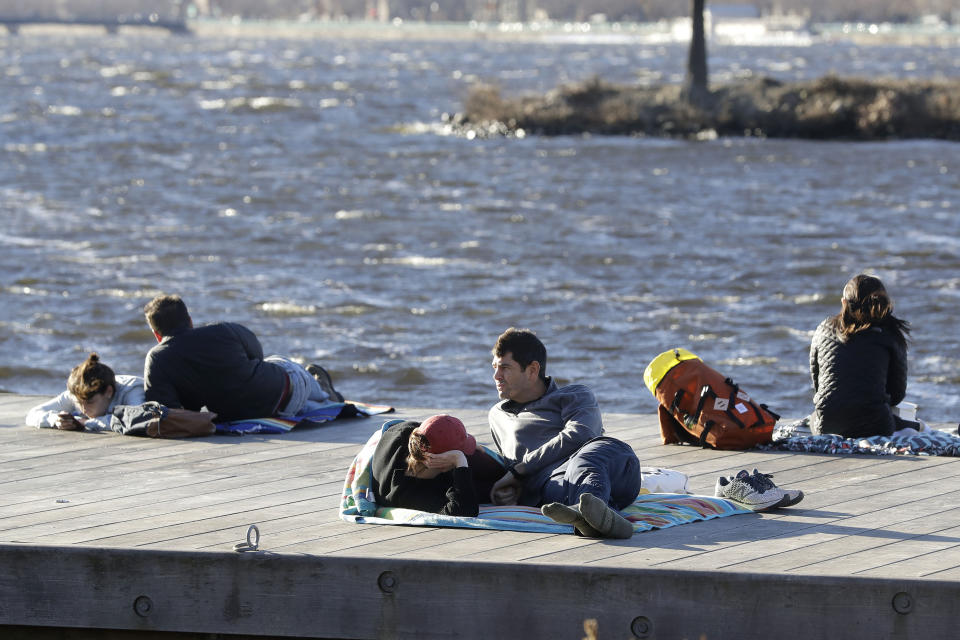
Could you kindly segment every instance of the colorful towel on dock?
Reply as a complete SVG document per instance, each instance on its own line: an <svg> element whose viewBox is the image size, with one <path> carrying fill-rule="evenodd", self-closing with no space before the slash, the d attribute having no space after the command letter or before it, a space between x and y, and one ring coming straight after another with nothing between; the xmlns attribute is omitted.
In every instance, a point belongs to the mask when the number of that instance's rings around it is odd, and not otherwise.
<svg viewBox="0 0 960 640"><path fill-rule="evenodd" d="M954 431L934 430L907 435L891 436L875 436L859 438L847 438L832 434L811 434L807 418L775 429L772 443L758 446L759 449L834 454L856 454L875 455L960 456L960 437Z"/></svg>
<svg viewBox="0 0 960 640"><path fill-rule="evenodd" d="M370 462L383 431L397 421L388 421L373 434L355 458L346 475L340 510L341 519L353 523L486 529L552 533L574 533L572 525L560 524L543 515L537 507L482 505L478 517L449 516L408 509L377 507L371 487ZM636 501L620 512L634 524L634 530L639 532L743 513L753 513L720 498L682 494L652 494L643 489Z"/></svg>
<svg viewBox="0 0 960 640"><path fill-rule="evenodd" d="M310 426L331 421L342 415L357 416L365 417L387 413L394 411L393 407L382 405L375 405L348 400L342 403L330 403L310 412L290 418L268 417L264 418L248 419L216 423L216 432L230 434L275 433L286 433L298 426Z"/></svg>

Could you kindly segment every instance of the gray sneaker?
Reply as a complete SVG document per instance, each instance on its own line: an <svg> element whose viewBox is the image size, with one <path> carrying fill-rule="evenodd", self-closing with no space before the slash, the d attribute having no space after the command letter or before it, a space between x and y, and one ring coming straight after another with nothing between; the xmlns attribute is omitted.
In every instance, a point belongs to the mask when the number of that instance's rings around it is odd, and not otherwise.
<svg viewBox="0 0 960 640"><path fill-rule="evenodd" d="M728 500L753 511L761 511L778 506L785 496L784 492L773 484L769 479L750 475L746 470L742 470L732 478L723 476L719 477L715 489L715 495Z"/></svg>
<svg viewBox="0 0 960 640"><path fill-rule="evenodd" d="M792 506L800 502L804 497L803 491L799 490L785 489L779 488L784 494L784 498L773 508L787 507ZM755 467L752 476L758 479L759 486L767 488L777 488L771 479L774 474L766 474L760 473Z"/></svg>
<svg viewBox="0 0 960 640"><path fill-rule="evenodd" d="M317 381L322 390L327 394L330 400L337 402L344 402L344 397L338 392L334 388L330 374L321 366L314 364L310 364L305 367L306 371L312 375Z"/></svg>

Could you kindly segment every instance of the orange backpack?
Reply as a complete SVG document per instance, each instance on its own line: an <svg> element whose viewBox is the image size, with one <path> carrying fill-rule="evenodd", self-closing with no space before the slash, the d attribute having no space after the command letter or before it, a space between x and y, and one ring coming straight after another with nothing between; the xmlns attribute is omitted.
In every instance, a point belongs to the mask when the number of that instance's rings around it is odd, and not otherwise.
<svg viewBox="0 0 960 640"><path fill-rule="evenodd" d="M763 404L756 403L730 379L708 366L696 355L683 349L673 349L657 356L645 370L644 381L659 403L658 413L663 444L691 443L707 448L730 450L748 449L772 440L773 427L780 416L771 411Z"/></svg>

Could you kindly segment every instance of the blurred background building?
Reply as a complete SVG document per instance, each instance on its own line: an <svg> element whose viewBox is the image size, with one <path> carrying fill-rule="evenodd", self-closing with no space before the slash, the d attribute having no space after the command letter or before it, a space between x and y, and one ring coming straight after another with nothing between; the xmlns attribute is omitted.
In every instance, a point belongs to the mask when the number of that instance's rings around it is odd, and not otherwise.
<svg viewBox="0 0 960 640"><path fill-rule="evenodd" d="M490 22L577 21L641 22L675 18L689 14L691 4L684 0L0 0L0 16L56 15L61 19L143 15L256 19L314 20L356 20L471 21ZM736 3L743 10L751 11L760 16L801 15L813 22L896 22L941 21L948 23L960 21L960 11L955 0L756 0ZM716 6L729 7L730 3L720 3Z"/></svg>

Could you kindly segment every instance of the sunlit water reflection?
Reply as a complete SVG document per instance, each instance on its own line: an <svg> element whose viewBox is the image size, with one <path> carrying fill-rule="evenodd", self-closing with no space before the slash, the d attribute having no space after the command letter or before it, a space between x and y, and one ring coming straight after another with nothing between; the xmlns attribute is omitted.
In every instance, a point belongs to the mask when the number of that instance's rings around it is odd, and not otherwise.
<svg viewBox="0 0 960 640"><path fill-rule="evenodd" d="M404 406L485 407L494 401L488 351L497 334L509 325L534 327L550 347L550 373L592 385L606 410L650 412L656 405L641 381L643 369L655 354L674 346L689 347L784 415L802 415L811 403L806 351L815 325L838 308L842 284L857 271L872 270L887 282L900 314L914 324L908 397L928 420L956 421L960 412L960 363L954 321L960 302L960 146L935 140L863 143L736 139L699 142L635 138L579 137L470 140L443 134L441 114L458 110L472 83L497 81L505 92L540 91L595 75L617 82L678 81L686 51L679 45L622 45L190 38L121 35L9 36L0 41L0 274L0 387L12 392L52 394L61 390L67 371L93 349L121 373L138 373L152 340L140 309L156 292L182 293L198 322L230 318L256 330L267 350L325 363L349 397ZM716 47L709 51L715 80L765 73L783 79L816 77L825 73L956 77L957 51L890 47L867 49L838 44L796 48Z"/></svg>

